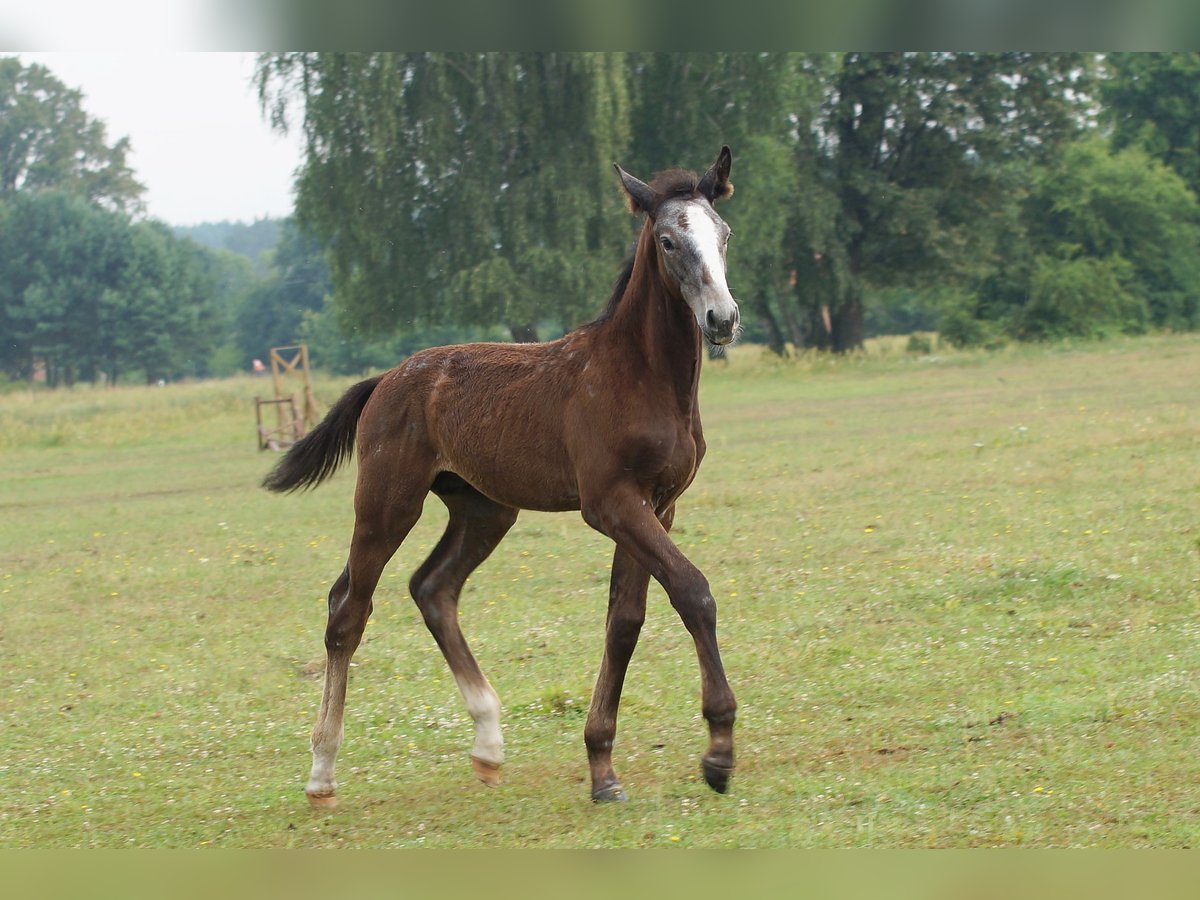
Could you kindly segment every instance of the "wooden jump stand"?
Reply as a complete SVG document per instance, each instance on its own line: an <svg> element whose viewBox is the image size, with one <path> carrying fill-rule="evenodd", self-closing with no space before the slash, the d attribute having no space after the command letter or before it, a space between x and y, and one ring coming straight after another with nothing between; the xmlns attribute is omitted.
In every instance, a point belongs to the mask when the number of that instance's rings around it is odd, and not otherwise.
<svg viewBox="0 0 1200 900"><path fill-rule="evenodd" d="M295 346L275 347L270 350L271 373L274 397L269 399L256 397L256 415L259 450L284 451L305 435L308 429L317 423L318 417L315 398L312 391L307 346L300 344ZM300 377L303 394L303 412L298 403L295 393L284 393L285 376L296 376ZM273 429L264 424L263 407L275 406L277 423Z"/></svg>

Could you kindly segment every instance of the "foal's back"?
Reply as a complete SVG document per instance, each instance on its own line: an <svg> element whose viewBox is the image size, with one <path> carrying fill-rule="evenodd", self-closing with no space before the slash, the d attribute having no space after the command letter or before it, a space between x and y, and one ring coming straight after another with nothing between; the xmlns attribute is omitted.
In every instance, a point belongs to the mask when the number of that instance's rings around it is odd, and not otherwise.
<svg viewBox="0 0 1200 900"><path fill-rule="evenodd" d="M496 502L516 508L557 511L580 508L571 436L577 434L589 400L599 395L592 381L592 359L586 333L575 332L555 341L533 344L478 343L428 349L413 355L384 376L364 411L359 427L359 469L395 465L399 459L411 466L427 466L429 483L441 473L453 473Z"/></svg>

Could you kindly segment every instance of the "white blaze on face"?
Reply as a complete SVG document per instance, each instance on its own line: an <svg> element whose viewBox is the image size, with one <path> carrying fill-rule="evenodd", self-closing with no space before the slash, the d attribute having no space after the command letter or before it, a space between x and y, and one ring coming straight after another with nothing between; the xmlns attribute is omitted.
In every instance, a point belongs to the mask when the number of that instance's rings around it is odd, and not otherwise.
<svg viewBox="0 0 1200 900"><path fill-rule="evenodd" d="M681 282L681 289L701 329L707 333L714 324L719 329L731 330L738 317L737 305L732 297L727 284L725 262L722 252L726 231L718 225L704 204L693 201L685 205L686 225L684 232L699 263L699 269Z"/></svg>
<svg viewBox="0 0 1200 900"><path fill-rule="evenodd" d="M704 209L697 203L690 203L691 209L687 219L689 233L693 238L696 251L700 258L704 269L716 284L727 291L725 284L725 267L720 251L720 237L715 223Z"/></svg>

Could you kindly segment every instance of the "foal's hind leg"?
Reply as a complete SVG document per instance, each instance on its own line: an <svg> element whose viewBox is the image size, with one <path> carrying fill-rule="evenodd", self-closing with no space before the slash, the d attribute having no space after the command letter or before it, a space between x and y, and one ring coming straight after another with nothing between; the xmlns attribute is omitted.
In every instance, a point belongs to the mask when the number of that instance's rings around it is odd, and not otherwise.
<svg viewBox="0 0 1200 900"><path fill-rule="evenodd" d="M317 808L331 808L337 805L335 771L336 757L343 739L343 723L349 663L361 640L364 629L372 610L372 596L383 569L420 516L422 494L416 491L388 509L380 500L382 493L372 498L361 492L356 497L356 523L347 566L330 591L328 601L329 611L325 639L327 662L321 707L312 735L313 765L305 791L311 805Z"/></svg>
<svg viewBox="0 0 1200 900"><path fill-rule="evenodd" d="M471 758L474 771L483 782L493 786L499 783L503 752L500 725L500 703L497 695L475 660L458 624L458 601L461 589L470 573L487 558L515 522L517 510L493 502L459 479L447 479L435 489L449 510L450 518L445 533L432 553L411 579L410 591L430 631L446 659L474 723L476 736Z"/></svg>

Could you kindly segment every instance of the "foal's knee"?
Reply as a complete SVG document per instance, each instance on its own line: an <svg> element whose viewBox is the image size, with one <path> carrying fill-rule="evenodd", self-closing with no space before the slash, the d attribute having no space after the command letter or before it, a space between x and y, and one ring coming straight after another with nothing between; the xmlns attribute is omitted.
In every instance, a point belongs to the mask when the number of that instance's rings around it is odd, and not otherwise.
<svg viewBox="0 0 1200 900"><path fill-rule="evenodd" d="M679 585L675 591L670 594L672 604L690 632L694 632L700 629L715 629L717 608L707 579L701 572L697 571Z"/></svg>

